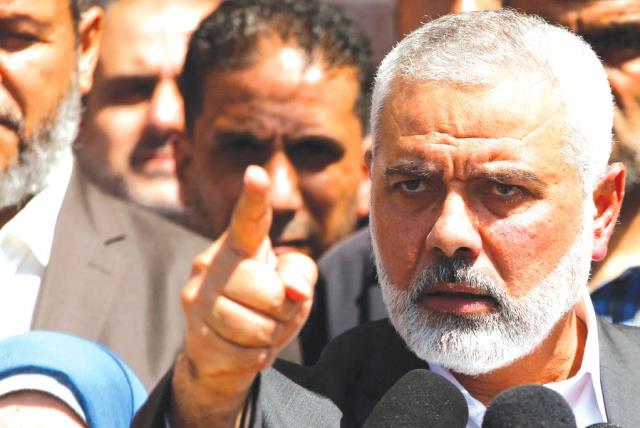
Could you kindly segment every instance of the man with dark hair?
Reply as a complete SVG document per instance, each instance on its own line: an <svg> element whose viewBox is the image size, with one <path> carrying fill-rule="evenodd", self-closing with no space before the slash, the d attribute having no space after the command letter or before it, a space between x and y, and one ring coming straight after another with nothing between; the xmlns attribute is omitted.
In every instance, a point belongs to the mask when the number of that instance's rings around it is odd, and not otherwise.
<svg viewBox="0 0 640 428"><path fill-rule="evenodd" d="M239 0L225 3L201 24L192 37L181 80L185 103L187 135L176 144L177 169L182 200L189 210L198 231L211 238L218 238L228 225L232 209L241 192L243 172L248 164L261 164L268 172L273 182L271 201L274 216L271 237L276 253L298 251L317 257L329 246L355 229L359 219L366 215L366 172L364 157L372 67L368 42L357 26L336 7L315 1L275 0Z"/></svg>
<svg viewBox="0 0 640 428"><path fill-rule="evenodd" d="M173 136L184 131L183 101L179 91L177 79L182 69L189 36L203 17L212 12L219 5L219 0L112 0L104 3L105 14L101 47L92 90L86 98L86 106L75 151L80 166L85 174L104 191L126 199L177 221L184 221L183 210L178 198L178 186L175 174L175 164L171 141Z"/></svg>
<svg viewBox="0 0 640 428"><path fill-rule="evenodd" d="M192 257L207 243L187 231L103 193L88 181L81 172L72 167L71 144L76 137L81 109L81 94L86 94L91 87L103 12L95 6L81 11L80 3L55 0L18 1L0 0L0 154L0 328L0 337L7 337L34 329L65 331L109 346L134 369L147 385L151 385L170 364L181 343L182 330L178 294Z"/></svg>

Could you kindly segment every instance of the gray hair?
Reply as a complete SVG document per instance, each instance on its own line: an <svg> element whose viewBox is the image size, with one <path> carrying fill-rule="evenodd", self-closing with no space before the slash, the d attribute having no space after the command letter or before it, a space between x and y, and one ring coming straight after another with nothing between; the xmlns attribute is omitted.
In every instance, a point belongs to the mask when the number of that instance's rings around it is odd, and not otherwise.
<svg viewBox="0 0 640 428"><path fill-rule="evenodd" d="M385 58L378 69L372 97L371 124L374 137L374 153L378 144L377 138L381 114L395 79L441 82L447 84L493 87L515 76L541 75L553 84L563 104L567 133L565 137L567 142L563 156L567 162L578 166L584 193L591 193L599 177L605 173L611 151L613 116L613 99L606 74L598 58L589 45L578 36L566 30L549 24L540 18L521 14L505 8L498 11L471 12L445 16L426 24L403 39Z"/></svg>

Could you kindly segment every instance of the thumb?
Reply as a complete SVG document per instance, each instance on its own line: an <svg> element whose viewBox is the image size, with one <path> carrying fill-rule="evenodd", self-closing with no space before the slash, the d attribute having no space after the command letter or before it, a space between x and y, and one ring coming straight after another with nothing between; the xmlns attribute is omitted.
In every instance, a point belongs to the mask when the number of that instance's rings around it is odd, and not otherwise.
<svg viewBox="0 0 640 428"><path fill-rule="evenodd" d="M292 252L281 254L278 258L277 270L281 280L285 287L285 292L288 299L297 302L304 302L312 299L318 274L316 263L309 257L300 253Z"/></svg>
<svg viewBox="0 0 640 428"><path fill-rule="evenodd" d="M244 171L244 187L232 214L228 231L227 241L233 250L243 257L251 257L256 254L265 240L268 236L272 221L272 211L269 200L270 196L270 179L265 170L259 166L251 165Z"/></svg>

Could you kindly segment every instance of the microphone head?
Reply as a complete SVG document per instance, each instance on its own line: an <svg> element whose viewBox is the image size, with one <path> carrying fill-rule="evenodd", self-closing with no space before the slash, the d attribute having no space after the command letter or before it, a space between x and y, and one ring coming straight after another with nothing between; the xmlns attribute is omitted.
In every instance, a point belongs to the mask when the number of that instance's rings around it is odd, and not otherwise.
<svg viewBox="0 0 640 428"><path fill-rule="evenodd" d="M483 421L482 428L541 428L545 427L562 428L576 428L575 416L568 404L560 394L550 389L540 385L524 385L507 390L497 396L489 405Z"/></svg>
<svg viewBox="0 0 640 428"><path fill-rule="evenodd" d="M465 428L468 418L468 409L465 399L455 386L442 377L427 370L418 369L407 373L389 389L374 408L364 424L363 428L421 428L425 427L436 428Z"/></svg>

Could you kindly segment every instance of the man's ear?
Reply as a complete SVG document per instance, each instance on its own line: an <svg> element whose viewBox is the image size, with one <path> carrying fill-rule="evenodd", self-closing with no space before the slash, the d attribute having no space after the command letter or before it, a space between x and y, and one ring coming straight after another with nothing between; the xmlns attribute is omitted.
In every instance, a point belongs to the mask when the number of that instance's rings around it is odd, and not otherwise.
<svg viewBox="0 0 640 428"><path fill-rule="evenodd" d="M361 166L361 179L358 192L356 204L358 218L362 219L367 217L369 213L370 201L370 191L369 166L369 161L371 152L372 142L371 134L368 134L363 140L363 162Z"/></svg>
<svg viewBox="0 0 640 428"><path fill-rule="evenodd" d="M92 6L82 13L78 27L78 71L79 87L82 94L87 94L91 89L93 82L93 75L98 58L101 33L102 33L103 11L100 7Z"/></svg>
<svg viewBox="0 0 640 428"><path fill-rule="evenodd" d="M176 172L176 176L178 180L179 188L179 197L184 207L189 207L191 203L190 199L191 178L192 149L189 137L184 133L180 133L172 136L172 142L174 154Z"/></svg>
<svg viewBox="0 0 640 428"><path fill-rule="evenodd" d="M619 215L624 195L625 177L625 173L624 166L620 163L615 163L610 165L606 173L598 183L593 195L595 207L594 220L592 260L596 261L600 261L604 259L607 253L607 248Z"/></svg>

